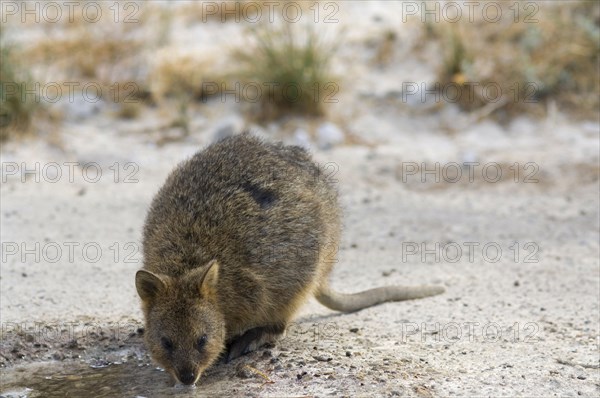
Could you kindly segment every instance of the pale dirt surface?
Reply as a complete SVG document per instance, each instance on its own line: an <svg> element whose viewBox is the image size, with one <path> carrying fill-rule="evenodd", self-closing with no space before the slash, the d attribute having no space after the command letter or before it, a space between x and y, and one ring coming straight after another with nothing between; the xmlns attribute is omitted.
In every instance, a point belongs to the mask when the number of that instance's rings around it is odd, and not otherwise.
<svg viewBox="0 0 600 398"><path fill-rule="evenodd" d="M348 136L361 137L360 144L348 142L326 151L313 146L315 161L330 165L345 213L343 238L332 280L333 287L350 292L387 284L442 284L448 290L440 297L382 305L351 314L337 314L311 300L304 306L283 340L275 347L262 349L230 364L219 364L205 374L194 390L170 387L167 375L155 369L146 354L137 330L143 323L132 278L141 264L141 227L151 199L174 165L210 143L225 116L238 124L239 103L193 104L191 137L159 146L157 133L152 131L164 115L149 109L136 121L116 121L109 109L79 119L68 119L61 131L62 143L57 146L44 140L5 144L2 149L1 221L2 263L0 282L2 396L105 396L109 397L212 396L412 396L421 397L456 396L596 396L600 394L599 134L598 121L580 122L553 110L542 120L519 118L503 127L489 121L472 122L451 104L424 113L419 106L394 102L388 95L398 90L402 80L432 79L431 69L412 59L392 71L371 70L358 61L348 67L346 80L352 82L333 107L334 118ZM479 162L471 183L466 168L457 183L433 182L435 175L402 175L403 165L425 162L428 169L453 163ZM294 127L273 125L265 128L250 125L261 136L293 142ZM23 182L21 173L7 175L11 163L40 164L39 183L32 174ZM96 172L75 167L71 183L64 162L97 163L103 174L97 183L90 183ZM481 177L483 166L493 162L502 165L503 178L494 184ZM371 33L365 26L364 37L349 31L350 50L361 48ZM361 19L352 6L341 11L370 27L366 11ZM55 184L51 162L58 162L62 175ZM422 257L422 244L434 252ZM514 162L520 170L515 183ZM25 256L22 245L34 252ZM409 41L411 32L399 32Z"/></svg>
<svg viewBox="0 0 600 398"><path fill-rule="evenodd" d="M275 396L334 395L489 396L594 396L599 392L598 347L598 204L597 135L583 125L564 124L547 131L539 147L532 136L516 149L475 148L477 140L465 147L478 153L480 162L537 162L536 183L497 182L422 183L415 175L402 182L402 162L432 161L429 143L447 138L433 133L414 133L410 145L341 146L330 151L315 151L316 160L340 166L335 174L346 214L343 240L332 284L341 290L355 291L384 284L442 283L447 288L445 295L418 301L387 304L346 315L335 314L311 300L302 310L285 340L268 354L261 351L239 361L268 374L273 383L262 386L263 378L238 364L221 365L210 371L193 393ZM139 347L139 338L126 336L142 323L132 277L139 266L139 253L125 260L127 242L138 244L146 207L171 167L207 142L199 132L197 142L176 143L159 148L138 136L71 128L80 136L70 142L71 157L39 144L24 148L9 145L3 153L3 162L18 161L96 161L106 170L115 162L136 162L138 183L114 183L113 176L92 185L75 174L75 183L21 182L13 176L2 187L2 242L49 245L57 242L63 249L61 259L54 263L51 245L38 261L32 256L8 255L2 266L1 297L4 332L39 322L52 328L44 333L42 325L17 339L13 333L4 333L3 353L4 377L16 377L10 364L73 357L126 359L132 347ZM426 243L429 249L455 241L464 250L458 258L452 246L425 257L408 254L409 245ZM164 392L125 376L136 395L157 396L173 392L169 386ZM80 249L90 241L102 247L102 255L96 263L86 262ZM152 376L151 366L144 372L135 367L132 373L163 388L166 375ZM461 145L451 141L442 159L460 161ZM59 324L74 322L76 344L64 333L58 338ZM495 250L484 253L482 247L493 242L503 250L497 263ZM565 130L581 144L565 145L560 136ZM65 242L79 243L70 262ZM123 252L115 259L115 241ZM94 335L100 328L109 338ZM117 329L120 333L117 341L111 338ZM477 244L469 253L467 243Z"/></svg>

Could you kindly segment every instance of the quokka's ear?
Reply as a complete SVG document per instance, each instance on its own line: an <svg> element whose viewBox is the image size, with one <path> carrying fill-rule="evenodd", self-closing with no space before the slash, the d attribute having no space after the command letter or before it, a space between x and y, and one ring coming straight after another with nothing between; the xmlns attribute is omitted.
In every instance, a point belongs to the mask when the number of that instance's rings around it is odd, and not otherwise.
<svg viewBox="0 0 600 398"><path fill-rule="evenodd" d="M217 260L212 260L204 267L193 270L192 282L200 295L204 297L215 297L217 290L217 286L219 275L219 270L220 266Z"/></svg>
<svg viewBox="0 0 600 398"><path fill-rule="evenodd" d="M166 288L165 282L157 275L151 272L144 270L139 270L136 274L135 282L137 291L141 299L145 302L149 302L153 300L157 295L160 291Z"/></svg>

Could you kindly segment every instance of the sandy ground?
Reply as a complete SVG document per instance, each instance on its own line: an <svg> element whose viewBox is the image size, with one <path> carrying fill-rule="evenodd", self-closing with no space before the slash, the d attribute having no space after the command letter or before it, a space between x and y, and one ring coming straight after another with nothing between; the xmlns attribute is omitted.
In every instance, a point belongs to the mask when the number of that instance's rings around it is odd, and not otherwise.
<svg viewBox="0 0 600 398"><path fill-rule="evenodd" d="M481 132L512 142L512 146L490 139L450 140L444 135L420 132L401 138L408 143L390 143L371 146L341 146L329 151L314 151L316 161L333 164L332 177L337 179L345 214L344 236L332 284L341 290L354 291L385 284L441 283L448 289L444 295L419 301L387 304L346 315L335 314L312 301L307 304L282 343L265 354L261 351L239 362L268 373L273 383L262 386L262 376L232 365L218 367L198 386L197 393L243 393L272 396L325 395L506 396L595 395L600 391L598 363L599 302L597 133L585 125L559 124L545 131L543 142L537 140L539 124L524 121L505 132ZM173 165L211 140L207 132L185 142L159 147L140 136L72 127L67 151L60 151L40 142L28 146L6 145L2 164L40 162L40 170L52 162L98 162L104 174L97 183L87 182L77 167L72 183L64 176L55 183L48 182L56 176L41 172L37 183L33 174L23 183L19 172L2 184L2 231L3 257L1 281L3 377L17 377L13 365L44 360L90 360L118 355L121 362L140 342L138 336L129 336L142 322L133 282L134 272L142 265L139 253L140 232L148 203ZM466 176L456 183L422 182L420 173L402 175L408 164L426 162L431 170L436 161L458 162L467 147L482 165L494 162L506 166L533 162L538 166L530 182L515 182L513 174L494 184L475 174L472 184ZM135 183L114 182L115 161L121 167L131 161L140 168L120 171L134 173ZM152 388L128 379L133 387L154 397ZM432 157L432 146L445 141L445 153Z"/></svg>
<svg viewBox="0 0 600 398"><path fill-rule="evenodd" d="M331 284L342 291L356 291L386 284L443 284L447 293L428 299L382 305L351 314L336 314L312 300L305 305L281 342L226 365L218 365L205 374L195 390L169 387L167 376L152 365L140 339L142 319L133 282L135 271L142 266L140 236L147 207L172 167L212 141L223 124L243 128L237 103L194 104L191 108L193 133L187 138L162 145L153 129L164 115L149 109L136 121L116 121L109 109L67 119L61 130L62 141L11 142L2 147L1 222L2 261L0 281L2 396L84 396L92 392L97 396L414 396L596 396L600 394L599 123L575 121L555 110L542 120L519 118L503 127L489 121L473 122L451 105L425 112L389 99L403 79L431 79L431 68L414 68L412 59L394 71L367 70L359 61L348 69L348 78L364 77L343 93L333 111L348 140L327 150L312 145L315 160L327 166L337 183L345 215L344 234ZM296 123L284 126L254 127L256 134L293 143Z"/></svg>

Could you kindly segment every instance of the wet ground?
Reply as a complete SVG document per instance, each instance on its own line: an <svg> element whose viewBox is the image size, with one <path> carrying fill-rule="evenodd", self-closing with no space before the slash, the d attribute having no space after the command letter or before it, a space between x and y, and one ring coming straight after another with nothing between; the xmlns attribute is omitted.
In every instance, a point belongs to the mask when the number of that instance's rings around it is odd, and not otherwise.
<svg viewBox="0 0 600 398"><path fill-rule="evenodd" d="M228 364L220 362L205 372L194 387L175 384L166 372L153 364L144 349L140 333L133 334L121 341L113 341L108 349L96 336L87 336L76 342L71 341L53 348L30 341L23 344L13 339L11 344L19 349L10 350L12 367L2 369L2 382L0 386L0 396L4 398L65 397L149 397L248 396L313 396L317 395L350 396L370 394L373 382L389 388L392 395L404 395L408 390L401 384L420 379L427 371L426 362L386 355L378 361L371 362L376 371L365 372L362 366L357 366L357 361L378 357L382 348L369 352L359 343L365 339L360 328L351 327L341 331L335 315L331 318L313 318L313 322L292 324L280 344L262 348ZM25 356L58 358L66 354L66 358L33 363ZM339 345L341 335L345 341L356 341L355 345L349 345L345 349ZM10 339L3 341L6 349ZM344 380L352 382L345 386Z"/></svg>

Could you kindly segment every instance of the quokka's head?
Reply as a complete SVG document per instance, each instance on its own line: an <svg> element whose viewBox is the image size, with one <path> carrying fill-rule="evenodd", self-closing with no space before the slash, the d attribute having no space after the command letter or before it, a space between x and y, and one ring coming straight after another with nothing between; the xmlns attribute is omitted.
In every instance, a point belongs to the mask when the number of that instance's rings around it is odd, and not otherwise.
<svg viewBox="0 0 600 398"><path fill-rule="evenodd" d="M195 384L203 371L216 361L225 345L225 325L223 316L219 309L217 301L217 283L219 275L219 263L214 259L204 267L197 268L178 278L157 274L144 270L139 270L136 275L136 288L142 300L142 307L145 317L145 336L146 344L153 359L182 383L188 385Z"/></svg>

